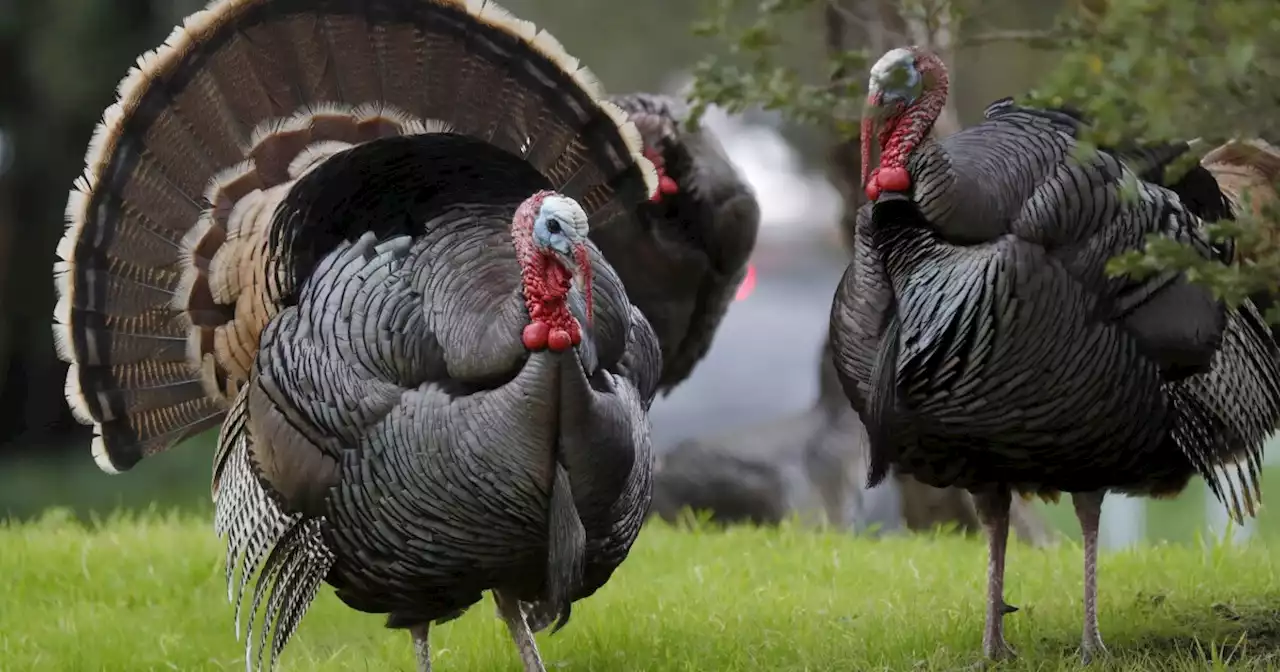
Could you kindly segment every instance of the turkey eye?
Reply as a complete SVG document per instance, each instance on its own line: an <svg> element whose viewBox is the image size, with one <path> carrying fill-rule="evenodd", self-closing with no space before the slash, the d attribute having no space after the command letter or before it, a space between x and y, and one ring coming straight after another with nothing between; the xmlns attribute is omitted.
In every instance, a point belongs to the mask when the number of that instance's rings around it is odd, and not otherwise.
<svg viewBox="0 0 1280 672"><path fill-rule="evenodd" d="M547 224L546 227L549 233L554 235L561 233L561 225L558 220L550 219Z"/></svg>

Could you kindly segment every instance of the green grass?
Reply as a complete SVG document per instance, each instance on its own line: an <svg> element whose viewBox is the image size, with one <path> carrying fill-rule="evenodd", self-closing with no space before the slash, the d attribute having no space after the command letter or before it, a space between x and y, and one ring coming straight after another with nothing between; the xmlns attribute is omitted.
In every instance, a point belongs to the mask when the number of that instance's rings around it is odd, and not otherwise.
<svg viewBox="0 0 1280 672"><path fill-rule="evenodd" d="M655 524L646 529L628 561L607 587L575 608L572 623L558 635L538 637L549 669L570 671L891 670L951 670L975 663L980 641L985 552L981 541L940 534L879 540L785 528L687 532ZM206 519L185 514L126 516L88 528L63 511L32 522L0 525L0 667L7 670L243 670L222 580L221 547ZM1199 670L1276 668L1280 634L1278 567L1266 542L1239 546L1196 543L1152 546L1104 555L1101 566L1101 626L1113 656L1101 669ZM1010 670L1075 669L1080 609L1080 548L1069 542L1045 551L1014 545L1009 558L1008 600L1023 609L1007 619L1008 638L1023 656ZM325 588L280 662L283 670L413 670L408 634L383 630L381 617L350 611ZM518 670L516 655L488 601L457 621L433 630L437 672Z"/></svg>

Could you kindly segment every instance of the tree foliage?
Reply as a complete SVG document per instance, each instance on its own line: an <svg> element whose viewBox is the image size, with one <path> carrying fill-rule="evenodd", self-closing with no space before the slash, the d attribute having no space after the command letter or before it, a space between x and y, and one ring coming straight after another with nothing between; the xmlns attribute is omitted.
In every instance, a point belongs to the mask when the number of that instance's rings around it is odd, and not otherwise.
<svg viewBox="0 0 1280 672"><path fill-rule="evenodd" d="M1047 31L984 31L977 20L991 3L973 0L762 0L713 0L707 19L695 26L695 33L719 42L726 53L699 62L690 96L695 118L713 104L732 112L755 106L778 111L794 121L825 125L846 140L857 136L868 62L881 54L869 52L867 34L859 44L838 44L829 33L828 79L808 82L780 63L781 27L792 14L824 11L830 33L835 23L897 20L909 26L895 35L915 44L931 38L947 50L995 40L1017 40L1031 48L1054 52L1057 60L1032 89L1019 96L1024 103L1043 106L1069 105L1085 113L1092 122L1082 151L1092 147L1198 138L1198 153L1170 171L1184 170L1204 152L1231 138L1262 138L1280 146L1280 64L1280 13L1274 0L1070 0ZM1237 260L1229 265L1204 260L1174 240L1152 237L1145 249L1113 259L1112 271L1139 276L1172 269L1183 270L1233 304L1258 291L1274 292L1280 284L1280 210L1241 207L1236 221L1212 226L1212 236L1236 238ZM751 18L734 21L745 12Z"/></svg>

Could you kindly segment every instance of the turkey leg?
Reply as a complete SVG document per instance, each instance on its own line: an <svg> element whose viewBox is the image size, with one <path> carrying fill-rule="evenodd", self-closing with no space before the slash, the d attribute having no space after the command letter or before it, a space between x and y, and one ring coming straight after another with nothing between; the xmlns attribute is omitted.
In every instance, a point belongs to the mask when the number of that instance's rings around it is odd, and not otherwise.
<svg viewBox="0 0 1280 672"><path fill-rule="evenodd" d="M545 672L533 634L528 625L520 601L513 596L505 595L500 591L494 589L493 593L499 617L506 623L513 640L518 648L525 672Z"/></svg>
<svg viewBox="0 0 1280 672"><path fill-rule="evenodd" d="M1084 611L1082 645L1082 662L1087 665L1095 658L1107 653L1100 636L1097 620L1097 542L1101 509L1105 491L1096 491L1083 493L1073 493L1072 498L1075 511L1081 527L1084 544Z"/></svg>
<svg viewBox="0 0 1280 672"><path fill-rule="evenodd" d="M426 623L421 625L412 627L410 631L413 641L415 654L417 662L417 672L432 672L432 667L430 658L429 635L430 624Z"/></svg>
<svg viewBox="0 0 1280 672"><path fill-rule="evenodd" d="M988 588L986 598L986 615L983 639L983 653L990 660L1004 660L1014 658L1016 653L1003 638L1003 617L1017 609L1005 603L1003 589L1005 565L1005 556L1010 518L1011 493L1007 487L997 486L989 490L973 494L974 505L980 522L988 537Z"/></svg>

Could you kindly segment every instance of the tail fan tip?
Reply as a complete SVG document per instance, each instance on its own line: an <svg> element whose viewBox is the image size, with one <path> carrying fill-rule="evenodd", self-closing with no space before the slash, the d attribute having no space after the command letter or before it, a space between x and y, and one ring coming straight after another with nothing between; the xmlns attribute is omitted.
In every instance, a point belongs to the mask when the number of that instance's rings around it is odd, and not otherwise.
<svg viewBox="0 0 1280 672"><path fill-rule="evenodd" d="M1213 174L1236 207L1240 205L1239 201L1244 196L1243 191L1263 182L1272 187L1280 178L1280 148L1260 139L1233 139L1207 152L1199 163Z"/></svg>
<svg viewBox="0 0 1280 672"><path fill-rule="evenodd" d="M1271 211L1280 196L1274 189L1280 181L1280 149L1262 139L1232 139L1204 154L1200 163L1213 177L1229 203L1231 208L1237 215L1248 214L1259 220L1265 233L1264 240L1274 245L1280 233L1276 223L1271 221ZM1243 250L1244 257L1249 257L1258 250Z"/></svg>
<svg viewBox="0 0 1280 672"><path fill-rule="evenodd" d="M75 420L94 427L93 456L101 470L114 474L220 422L253 356L258 334L270 316L271 283L252 243L259 223L241 210L271 206L271 190L311 170L328 156L372 137L440 132L473 122L461 108L468 100L463 79L454 98L426 100L409 81L463 58L482 74L497 73L513 94L533 93L525 110L484 121L489 127L459 130L518 153L550 177L552 169L589 195L606 179L610 190L623 176L647 198L659 189L659 175L644 151L641 133L622 108L608 99L598 79L552 35L488 0L369 0L402 11L351 13L344 7L313 7L288 0L216 0L183 20L158 48L143 53L119 84L88 145L83 172L75 181L65 208L66 230L56 249L53 336L59 357L70 364L64 392ZM342 56L318 47L335 64L315 81L274 64L270 53L295 51L303 41L291 23L299 14L324 16L311 30L330 30L330 23L370 37ZM374 77L353 78L369 91L344 96L336 82L346 66L375 70ZM591 131L596 145L586 156L569 158L568 145ZM600 209L617 197L607 189L583 207ZM553 104L565 108L548 122L530 113ZM414 67L393 68L396 55L414 57ZM233 78L247 69L257 74L252 86ZM432 115L428 107L444 104L454 115ZM485 36L485 40L460 40L458 30ZM424 45L442 46L441 55L420 53ZM423 44L395 40L425 33ZM235 237L237 223L249 234ZM581 169L595 161L595 173Z"/></svg>
<svg viewBox="0 0 1280 672"><path fill-rule="evenodd" d="M1249 165L1256 167L1266 173L1276 174L1280 172L1280 149L1264 140L1255 138L1253 139L1232 139L1206 152L1200 160L1203 165L1218 163Z"/></svg>

